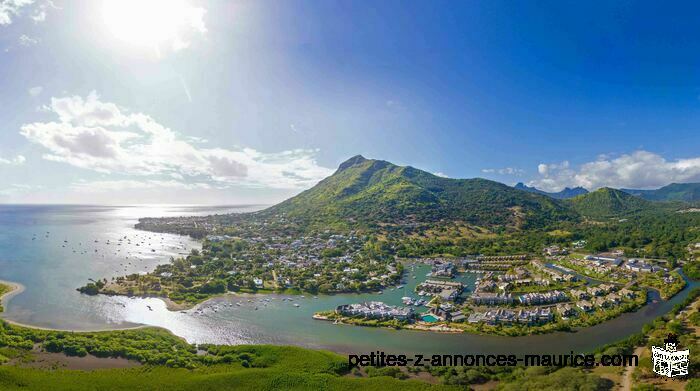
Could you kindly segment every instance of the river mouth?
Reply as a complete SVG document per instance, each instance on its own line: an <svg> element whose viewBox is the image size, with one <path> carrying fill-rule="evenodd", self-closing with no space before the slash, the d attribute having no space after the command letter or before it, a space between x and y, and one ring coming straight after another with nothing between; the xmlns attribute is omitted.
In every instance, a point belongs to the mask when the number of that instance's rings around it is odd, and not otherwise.
<svg viewBox="0 0 700 391"><path fill-rule="evenodd" d="M316 312L332 309L341 304L372 300L401 305L401 296L412 296L415 285L421 282L429 268L425 265L415 265L416 280L409 276L403 289L387 289L381 294L341 294L328 296L244 295L227 295L215 298L188 311L169 311L162 300L155 298L136 298L80 295L75 289L91 279L121 275L127 272L142 272L200 245L196 241L175 235L150 233L133 229L134 222L141 216L223 213L223 209L211 210L175 206L163 207L150 212L131 207L65 207L53 206L38 209L0 210L0 278L21 283L27 289L7 303L3 318L28 325L67 330L103 330L144 325L163 327L193 343L240 344L278 344L327 349L343 353L357 353L381 350L388 352L428 354L458 353L465 354L507 354L584 352L621 339L640 331L643 325L662 315L685 298L697 282L690 282L686 288L669 301L659 300L658 293L650 292L647 305L636 311L595 326L567 333L562 332L520 337L457 334L361 327L314 320L311 316ZM460 277L467 287L472 288L476 275L466 274ZM116 245L117 238L131 238L131 244ZM77 243L90 247L87 255L78 249ZM125 252L140 260L128 263Z"/></svg>

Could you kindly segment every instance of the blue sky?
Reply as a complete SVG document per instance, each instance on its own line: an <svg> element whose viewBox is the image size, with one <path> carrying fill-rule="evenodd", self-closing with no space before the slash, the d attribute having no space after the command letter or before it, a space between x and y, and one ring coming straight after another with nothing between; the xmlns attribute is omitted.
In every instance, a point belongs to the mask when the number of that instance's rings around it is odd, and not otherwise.
<svg viewBox="0 0 700 391"><path fill-rule="evenodd" d="M700 30L697 23L698 4L639 2L589 2L247 1L90 1L0 0L0 202L215 203L272 203L295 194L332 172L339 163L357 153L457 178L484 177L510 184L522 181L551 191L565 186L655 188L673 182L700 182Z"/></svg>

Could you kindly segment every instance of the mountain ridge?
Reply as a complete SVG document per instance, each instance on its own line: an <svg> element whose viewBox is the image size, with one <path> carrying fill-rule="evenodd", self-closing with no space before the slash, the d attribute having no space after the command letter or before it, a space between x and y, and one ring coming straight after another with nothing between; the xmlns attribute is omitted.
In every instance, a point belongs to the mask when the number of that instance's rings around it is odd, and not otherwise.
<svg viewBox="0 0 700 391"><path fill-rule="evenodd" d="M365 225L392 224L398 221L421 223L442 220L463 221L474 225L518 227L546 225L562 219L567 220L576 219L575 214L568 208L550 197L521 191L498 182L480 178L462 179L444 178L410 166L399 166L383 160L368 159L359 154L341 163L335 173L319 182L316 186L265 210L267 214L283 213L289 216L320 224L333 224L345 222L357 222Z"/></svg>
<svg viewBox="0 0 700 391"><path fill-rule="evenodd" d="M565 201L573 207L573 209L585 217L594 218L607 218L628 216L638 212L654 210L658 207L651 202L617 189L607 187L603 187L593 192L577 196Z"/></svg>
<svg viewBox="0 0 700 391"><path fill-rule="evenodd" d="M518 182L514 187L514 188L525 191L545 195L557 199L565 199L572 198L576 196L589 193L589 191L581 186L573 188L566 187L562 190L558 192L547 192L539 189L535 187L528 186L521 182Z"/></svg>
<svg viewBox="0 0 700 391"><path fill-rule="evenodd" d="M693 202L700 201L700 183L672 183L657 189L646 190L636 189L619 189L625 192L652 201L676 201Z"/></svg>

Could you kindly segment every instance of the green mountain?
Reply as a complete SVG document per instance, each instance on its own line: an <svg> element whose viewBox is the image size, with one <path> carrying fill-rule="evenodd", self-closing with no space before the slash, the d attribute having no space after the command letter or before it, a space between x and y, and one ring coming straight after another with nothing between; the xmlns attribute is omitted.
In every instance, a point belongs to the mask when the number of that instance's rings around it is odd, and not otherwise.
<svg viewBox="0 0 700 391"><path fill-rule="evenodd" d="M605 187L592 192L569 199L568 202L575 211L588 218L602 218L621 217L645 211L657 210L657 206L651 202L627 193L623 191Z"/></svg>
<svg viewBox="0 0 700 391"><path fill-rule="evenodd" d="M673 183L658 189L650 190L620 189L625 192L652 201L680 201L691 202L700 201L700 183Z"/></svg>
<svg viewBox="0 0 700 391"><path fill-rule="evenodd" d="M403 224L433 222L443 220L460 221L479 226L503 226L515 228L542 226L558 221L577 219L576 214L556 200L542 195L524 192L500 183L483 179L459 179L443 178L409 166L401 167L385 161L368 159L358 155L342 163L334 174L320 182L316 186L262 212L264 214L284 214L290 217L303 220L315 226L327 225L366 226L381 224Z"/></svg>

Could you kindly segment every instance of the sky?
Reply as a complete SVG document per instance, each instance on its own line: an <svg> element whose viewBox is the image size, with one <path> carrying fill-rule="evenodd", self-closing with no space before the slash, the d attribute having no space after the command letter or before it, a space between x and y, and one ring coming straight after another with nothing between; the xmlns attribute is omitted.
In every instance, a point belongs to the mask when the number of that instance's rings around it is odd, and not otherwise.
<svg viewBox="0 0 700 391"><path fill-rule="evenodd" d="M532 1L302 1L92 0L88 1L0 0L0 203L101 203L272 204L298 193L334 172L339 163L356 154L420 168L438 175L459 178L483 177L512 185L519 181L551 192L578 185L593 190L604 186L649 189L675 182L700 182L700 29L697 3Z"/></svg>

